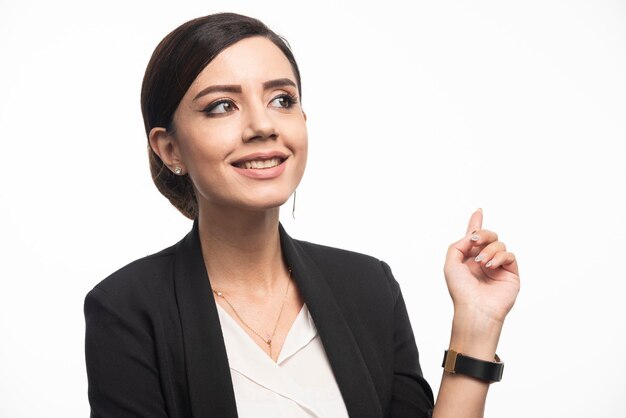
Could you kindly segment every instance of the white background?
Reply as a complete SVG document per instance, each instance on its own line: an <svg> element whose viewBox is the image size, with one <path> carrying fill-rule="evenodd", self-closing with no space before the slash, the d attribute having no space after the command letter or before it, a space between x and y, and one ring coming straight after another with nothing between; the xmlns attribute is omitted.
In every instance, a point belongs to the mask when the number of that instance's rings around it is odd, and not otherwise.
<svg viewBox="0 0 626 418"><path fill-rule="evenodd" d="M295 221L288 202L282 220L293 237L372 254L389 262L405 293L426 377L437 391L450 326L451 306L441 272L446 246L465 233L466 219L476 207L484 207L486 228L496 230L520 260L523 283L517 304L507 320L498 351L506 363L504 381L491 388L486 417L626 417L626 347L626 301L623 296L626 237L626 2L601 0L455 1L380 2L371 5L336 1L296 2L168 2L0 1L0 417L88 417L83 347L83 296L101 279L130 261L174 243L187 232L191 223L170 206L150 182L139 102L140 83L151 51L165 34L188 19L217 11L235 11L258 17L290 41L303 73L303 104L308 115L310 154L308 170L299 189Z"/></svg>

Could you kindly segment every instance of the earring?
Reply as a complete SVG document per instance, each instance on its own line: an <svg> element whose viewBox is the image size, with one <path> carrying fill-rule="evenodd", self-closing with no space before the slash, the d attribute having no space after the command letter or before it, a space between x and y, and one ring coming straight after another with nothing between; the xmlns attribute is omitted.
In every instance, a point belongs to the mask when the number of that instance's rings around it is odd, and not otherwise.
<svg viewBox="0 0 626 418"><path fill-rule="evenodd" d="M296 196L297 190L294 190L293 196L292 207L292 216L294 220L295 218L296 200Z"/></svg>
<svg viewBox="0 0 626 418"><path fill-rule="evenodd" d="M177 175L181 175L182 173L182 168L177 166L176 166L174 170L174 173Z"/></svg>

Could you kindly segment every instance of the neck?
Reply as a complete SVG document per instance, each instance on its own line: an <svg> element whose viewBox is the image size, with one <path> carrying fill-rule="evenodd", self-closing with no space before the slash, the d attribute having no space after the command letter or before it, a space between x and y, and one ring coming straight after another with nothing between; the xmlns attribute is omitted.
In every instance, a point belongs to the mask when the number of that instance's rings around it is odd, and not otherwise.
<svg viewBox="0 0 626 418"><path fill-rule="evenodd" d="M279 221L279 209L275 208L264 211L220 210L206 208L200 210L198 222L201 247L208 274L213 288L221 291L262 295L273 294L280 278L284 278L287 270L282 257L278 225ZM281 284L277 286L282 289Z"/></svg>

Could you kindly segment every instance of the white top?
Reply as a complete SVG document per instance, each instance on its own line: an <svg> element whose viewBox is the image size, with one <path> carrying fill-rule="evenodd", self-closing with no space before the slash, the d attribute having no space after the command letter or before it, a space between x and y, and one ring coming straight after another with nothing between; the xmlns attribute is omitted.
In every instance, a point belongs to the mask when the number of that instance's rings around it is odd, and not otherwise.
<svg viewBox="0 0 626 418"><path fill-rule="evenodd" d="M290 329L276 363L267 355L220 305L216 303L224 338L233 384L238 414L242 418L282 417L287 418L313 417L320 418L335 417L347 418L348 414L340 392L310 313L304 304Z"/></svg>

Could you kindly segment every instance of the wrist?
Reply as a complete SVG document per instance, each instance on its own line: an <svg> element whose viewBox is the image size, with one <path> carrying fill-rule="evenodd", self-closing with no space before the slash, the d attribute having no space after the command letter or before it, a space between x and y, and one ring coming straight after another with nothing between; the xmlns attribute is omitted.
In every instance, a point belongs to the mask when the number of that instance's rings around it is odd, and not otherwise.
<svg viewBox="0 0 626 418"><path fill-rule="evenodd" d="M493 360L502 330L503 322L492 318L479 311L473 310L461 310L455 309L449 348L473 357L484 360Z"/></svg>
<svg viewBox="0 0 626 418"><path fill-rule="evenodd" d="M494 357L493 361L486 361L474 358L450 349L445 351L444 359L442 366L447 373L456 374L460 374L480 380L487 383L497 382L501 381L504 368L504 363L502 363L497 355Z"/></svg>

